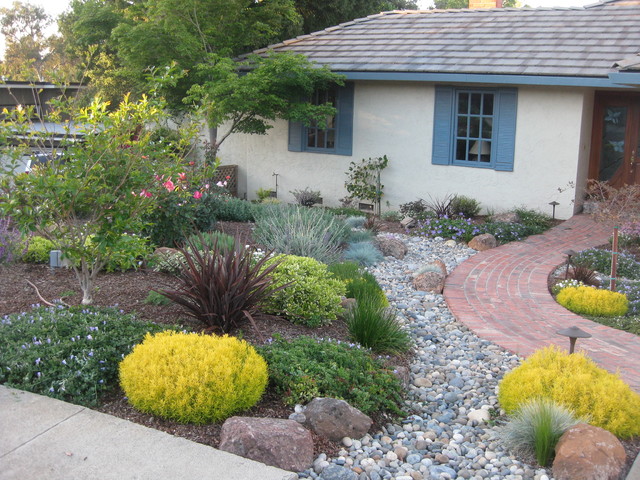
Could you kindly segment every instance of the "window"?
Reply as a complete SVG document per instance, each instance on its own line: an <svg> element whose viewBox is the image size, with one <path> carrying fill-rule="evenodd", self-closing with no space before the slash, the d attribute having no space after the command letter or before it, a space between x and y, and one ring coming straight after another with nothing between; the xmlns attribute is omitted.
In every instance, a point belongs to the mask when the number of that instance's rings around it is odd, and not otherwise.
<svg viewBox="0 0 640 480"><path fill-rule="evenodd" d="M312 99L312 103L317 104L330 103L335 106L337 111L335 116L326 119L326 124L323 129L316 123L307 127L297 122L289 122L289 151L301 151L345 155L352 155L353 111L353 98L354 88L352 83L348 83L343 87L336 87L316 92Z"/></svg>
<svg viewBox="0 0 640 480"><path fill-rule="evenodd" d="M513 89L469 89L438 86L436 92L434 115L433 164L467 166L495 169L501 171L513 171L513 163L515 144L515 129L517 98L517 91Z"/></svg>

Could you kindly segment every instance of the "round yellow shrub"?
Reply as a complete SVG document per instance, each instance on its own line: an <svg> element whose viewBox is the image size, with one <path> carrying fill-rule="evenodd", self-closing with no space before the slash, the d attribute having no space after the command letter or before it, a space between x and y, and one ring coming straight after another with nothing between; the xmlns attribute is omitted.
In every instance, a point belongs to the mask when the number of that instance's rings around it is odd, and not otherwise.
<svg viewBox="0 0 640 480"><path fill-rule="evenodd" d="M266 387L268 379L267 364L251 345L234 337L164 331L155 335L148 334L142 343L134 347L131 353L124 358L119 367L120 383L130 403L138 410L185 423L203 424L224 420L236 412L249 408L258 402Z"/></svg>
<svg viewBox="0 0 640 480"><path fill-rule="evenodd" d="M558 294L556 298L557 302L569 310L575 313L595 316L608 317L624 316L628 310L628 301L626 296L620 293L607 290L599 289L589 286L583 285L583 286L563 288Z"/></svg>
<svg viewBox="0 0 640 480"><path fill-rule="evenodd" d="M636 393L617 375L612 374L599 367L582 353L569 354L552 345L536 352L503 378L499 385L498 399L502 407L509 414L516 412L524 404L533 399L548 398L569 409L578 417L584 418L591 424L605 429L619 437L626 438L640 434L640 396Z"/></svg>

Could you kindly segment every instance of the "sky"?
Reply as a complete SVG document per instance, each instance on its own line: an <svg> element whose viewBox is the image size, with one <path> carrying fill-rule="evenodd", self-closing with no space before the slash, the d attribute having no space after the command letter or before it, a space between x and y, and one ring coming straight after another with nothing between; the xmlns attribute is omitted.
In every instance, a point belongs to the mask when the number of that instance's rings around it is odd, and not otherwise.
<svg viewBox="0 0 640 480"><path fill-rule="evenodd" d="M581 6L594 3L598 0L520 0L524 3L532 7L562 7ZM67 9L70 0L28 0L28 3L44 7L45 11L54 18ZM430 0L418 0L418 4L420 8L427 8L434 3ZM14 0L0 0L0 8L10 8ZM0 54L4 53L4 42L1 34L0 37ZM51 33L55 33L55 26L53 26Z"/></svg>

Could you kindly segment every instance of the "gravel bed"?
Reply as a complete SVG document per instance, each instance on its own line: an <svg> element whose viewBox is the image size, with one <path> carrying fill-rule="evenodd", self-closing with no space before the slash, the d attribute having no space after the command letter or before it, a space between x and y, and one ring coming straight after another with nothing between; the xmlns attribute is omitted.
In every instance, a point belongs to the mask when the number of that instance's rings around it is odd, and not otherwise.
<svg viewBox="0 0 640 480"><path fill-rule="evenodd" d="M387 257L385 261L370 269L385 291L392 307L397 309L399 319L410 332L415 344L416 354L410 366L410 382L406 403L407 411L413 413L397 424L388 424L375 434L358 439L343 438L344 447L336 457L329 458L323 453L317 457L312 468L299 474L300 478L318 478L322 480L422 480L461 479L550 480L551 473L523 463L508 453L498 440L493 421L476 420L479 417L493 417L499 413L496 393L499 380L520 363L519 357L475 335L453 317L441 295L417 291L412 286L413 271L439 258L445 263L449 272L476 252L465 245L437 238L431 239L398 235L408 246L409 252L402 261Z"/></svg>

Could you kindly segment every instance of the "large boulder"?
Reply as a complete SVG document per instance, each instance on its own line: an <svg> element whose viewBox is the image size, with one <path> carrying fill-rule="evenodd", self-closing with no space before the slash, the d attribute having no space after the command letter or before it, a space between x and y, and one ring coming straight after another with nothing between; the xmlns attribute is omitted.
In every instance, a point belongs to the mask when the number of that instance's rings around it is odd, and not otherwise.
<svg viewBox="0 0 640 480"><path fill-rule="evenodd" d="M306 425L318 434L333 441L338 441L345 437L360 438L364 436L368 431L372 424L372 419L347 403L347 401L330 398L316 398L308 404L304 410L306 418Z"/></svg>
<svg viewBox="0 0 640 480"><path fill-rule="evenodd" d="M506 212L505 213L494 215L491 220L494 222L511 223L520 223L521 219L517 212Z"/></svg>
<svg viewBox="0 0 640 480"><path fill-rule="evenodd" d="M445 277L441 272L432 271L428 271L418 275L413 279L413 285L416 290L430 292L438 294L442 293L443 289L444 289Z"/></svg>
<svg viewBox="0 0 640 480"><path fill-rule="evenodd" d="M407 246L400 240L394 237L380 235L376 237L375 243L378 249L382 252L384 256L391 256L397 259L402 260L405 256L408 250Z"/></svg>
<svg viewBox="0 0 640 480"><path fill-rule="evenodd" d="M411 228L416 226L417 222L414 218L410 217L405 217L401 220L400 225L404 228Z"/></svg>
<svg viewBox="0 0 640 480"><path fill-rule="evenodd" d="M578 424L564 433L556 446L556 455L553 464L553 475L556 480L614 480L618 479L626 461L626 454L624 448L618 439L612 434L604 429L585 424Z"/></svg>
<svg viewBox="0 0 640 480"><path fill-rule="evenodd" d="M488 233L484 233L474 237L468 244L469 247L475 250L479 251L483 251L491 249L497 247L497 240L493 235Z"/></svg>
<svg viewBox="0 0 640 480"><path fill-rule="evenodd" d="M311 432L293 420L269 418L231 417L225 421L222 427L219 449L247 458L286 470L298 472L309 468L313 462L314 447Z"/></svg>

